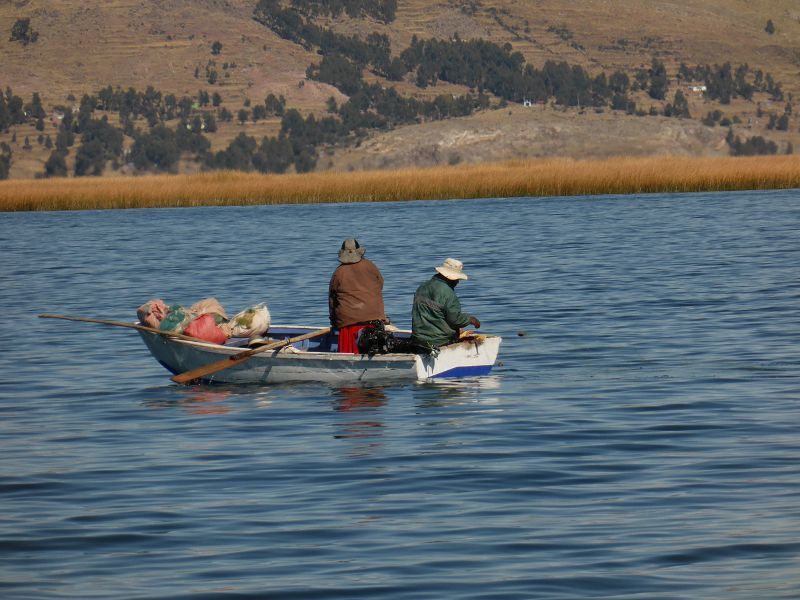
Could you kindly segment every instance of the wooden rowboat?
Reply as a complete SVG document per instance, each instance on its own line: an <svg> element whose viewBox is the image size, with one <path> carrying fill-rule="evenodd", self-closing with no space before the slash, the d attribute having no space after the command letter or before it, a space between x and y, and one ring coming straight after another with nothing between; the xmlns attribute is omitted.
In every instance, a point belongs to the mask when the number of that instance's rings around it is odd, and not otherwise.
<svg viewBox="0 0 800 600"><path fill-rule="evenodd" d="M203 378L206 382L229 383L278 383L300 381L346 382L363 381L407 381L487 375L495 363L501 341L499 336L472 333L456 343L444 346L434 355L406 354L377 354L372 356L336 352L336 334L329 333L255 355L242 362ZM240 353L246 348L247 339L231 339L224 345L165 336L139 329L139 333L150 351L159 363L174 374L183 373ZM269 331L270 341L286 340L315 331L315 327L293 326L272 326ZM408 336L409 332L394 333L399 337Z"/></svg>

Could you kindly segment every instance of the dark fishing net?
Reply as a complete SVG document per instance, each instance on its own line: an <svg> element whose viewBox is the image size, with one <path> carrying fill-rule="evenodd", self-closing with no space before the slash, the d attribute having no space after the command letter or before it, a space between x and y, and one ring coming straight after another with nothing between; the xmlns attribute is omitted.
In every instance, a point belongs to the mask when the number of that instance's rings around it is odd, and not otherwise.
<svg viewBox="0 0 800 600"><path fill-rule="evenodd" d="M357 342L359 352L372 356L376 354L402 353L405 354L430 354L434 349L430 346L416 342L409 338L404 338L396 337L390 332L386 331L383 321L371 321L368 326L361 330Z"/></svg>

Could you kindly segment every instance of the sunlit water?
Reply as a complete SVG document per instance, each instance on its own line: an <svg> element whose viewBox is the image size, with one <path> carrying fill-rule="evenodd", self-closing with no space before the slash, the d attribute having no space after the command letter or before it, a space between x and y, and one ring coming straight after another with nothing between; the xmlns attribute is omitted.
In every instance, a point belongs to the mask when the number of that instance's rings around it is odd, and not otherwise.
<svg viewBox="0 0 800 600"><path fill-rule="evenodd" d="M221 596L263 598L797 598L800 589L800 192L722 194L17 214L0 214L0 453L0 596L10 598L200 598ZM215 295L231 313L265 300L276 323L327 325L327 285L341 240L356 235L386 277L386 309L397 325L409 326L412 292L447 255L461 259L471 279L458 287L463 306L505 340L493 376L462 381L342 388L316 384L263 387L182 387L172 383L132 330L35 318L42 312L131 321L138 305L155 296L182 305Z"/></svg>

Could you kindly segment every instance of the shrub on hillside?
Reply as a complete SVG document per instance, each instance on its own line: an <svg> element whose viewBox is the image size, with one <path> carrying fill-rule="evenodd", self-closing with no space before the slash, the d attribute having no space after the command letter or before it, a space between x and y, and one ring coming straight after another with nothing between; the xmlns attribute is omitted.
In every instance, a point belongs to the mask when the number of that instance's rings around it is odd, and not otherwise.
<svg viewBox="0 0 800 600"><path fill-rule="evenodd" d="M748 138L743 141L737 136L731 141L729 141L730 147L730 154L734 156L771 155L776 154L778 149L775 143L760 136L756 136Z"/></svg>

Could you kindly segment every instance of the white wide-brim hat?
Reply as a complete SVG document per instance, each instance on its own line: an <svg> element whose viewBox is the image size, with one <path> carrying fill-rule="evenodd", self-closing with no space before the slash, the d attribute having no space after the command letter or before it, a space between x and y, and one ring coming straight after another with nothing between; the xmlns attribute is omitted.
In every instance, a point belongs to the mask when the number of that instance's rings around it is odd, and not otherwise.
<svg viewBox="0 0 800 600"><path fill-rule="evenodd" d="M443 263L435 268L438 273L450 280L467 280L468 276L463 271L463 263L457 259L447 258Z"/></svg>

